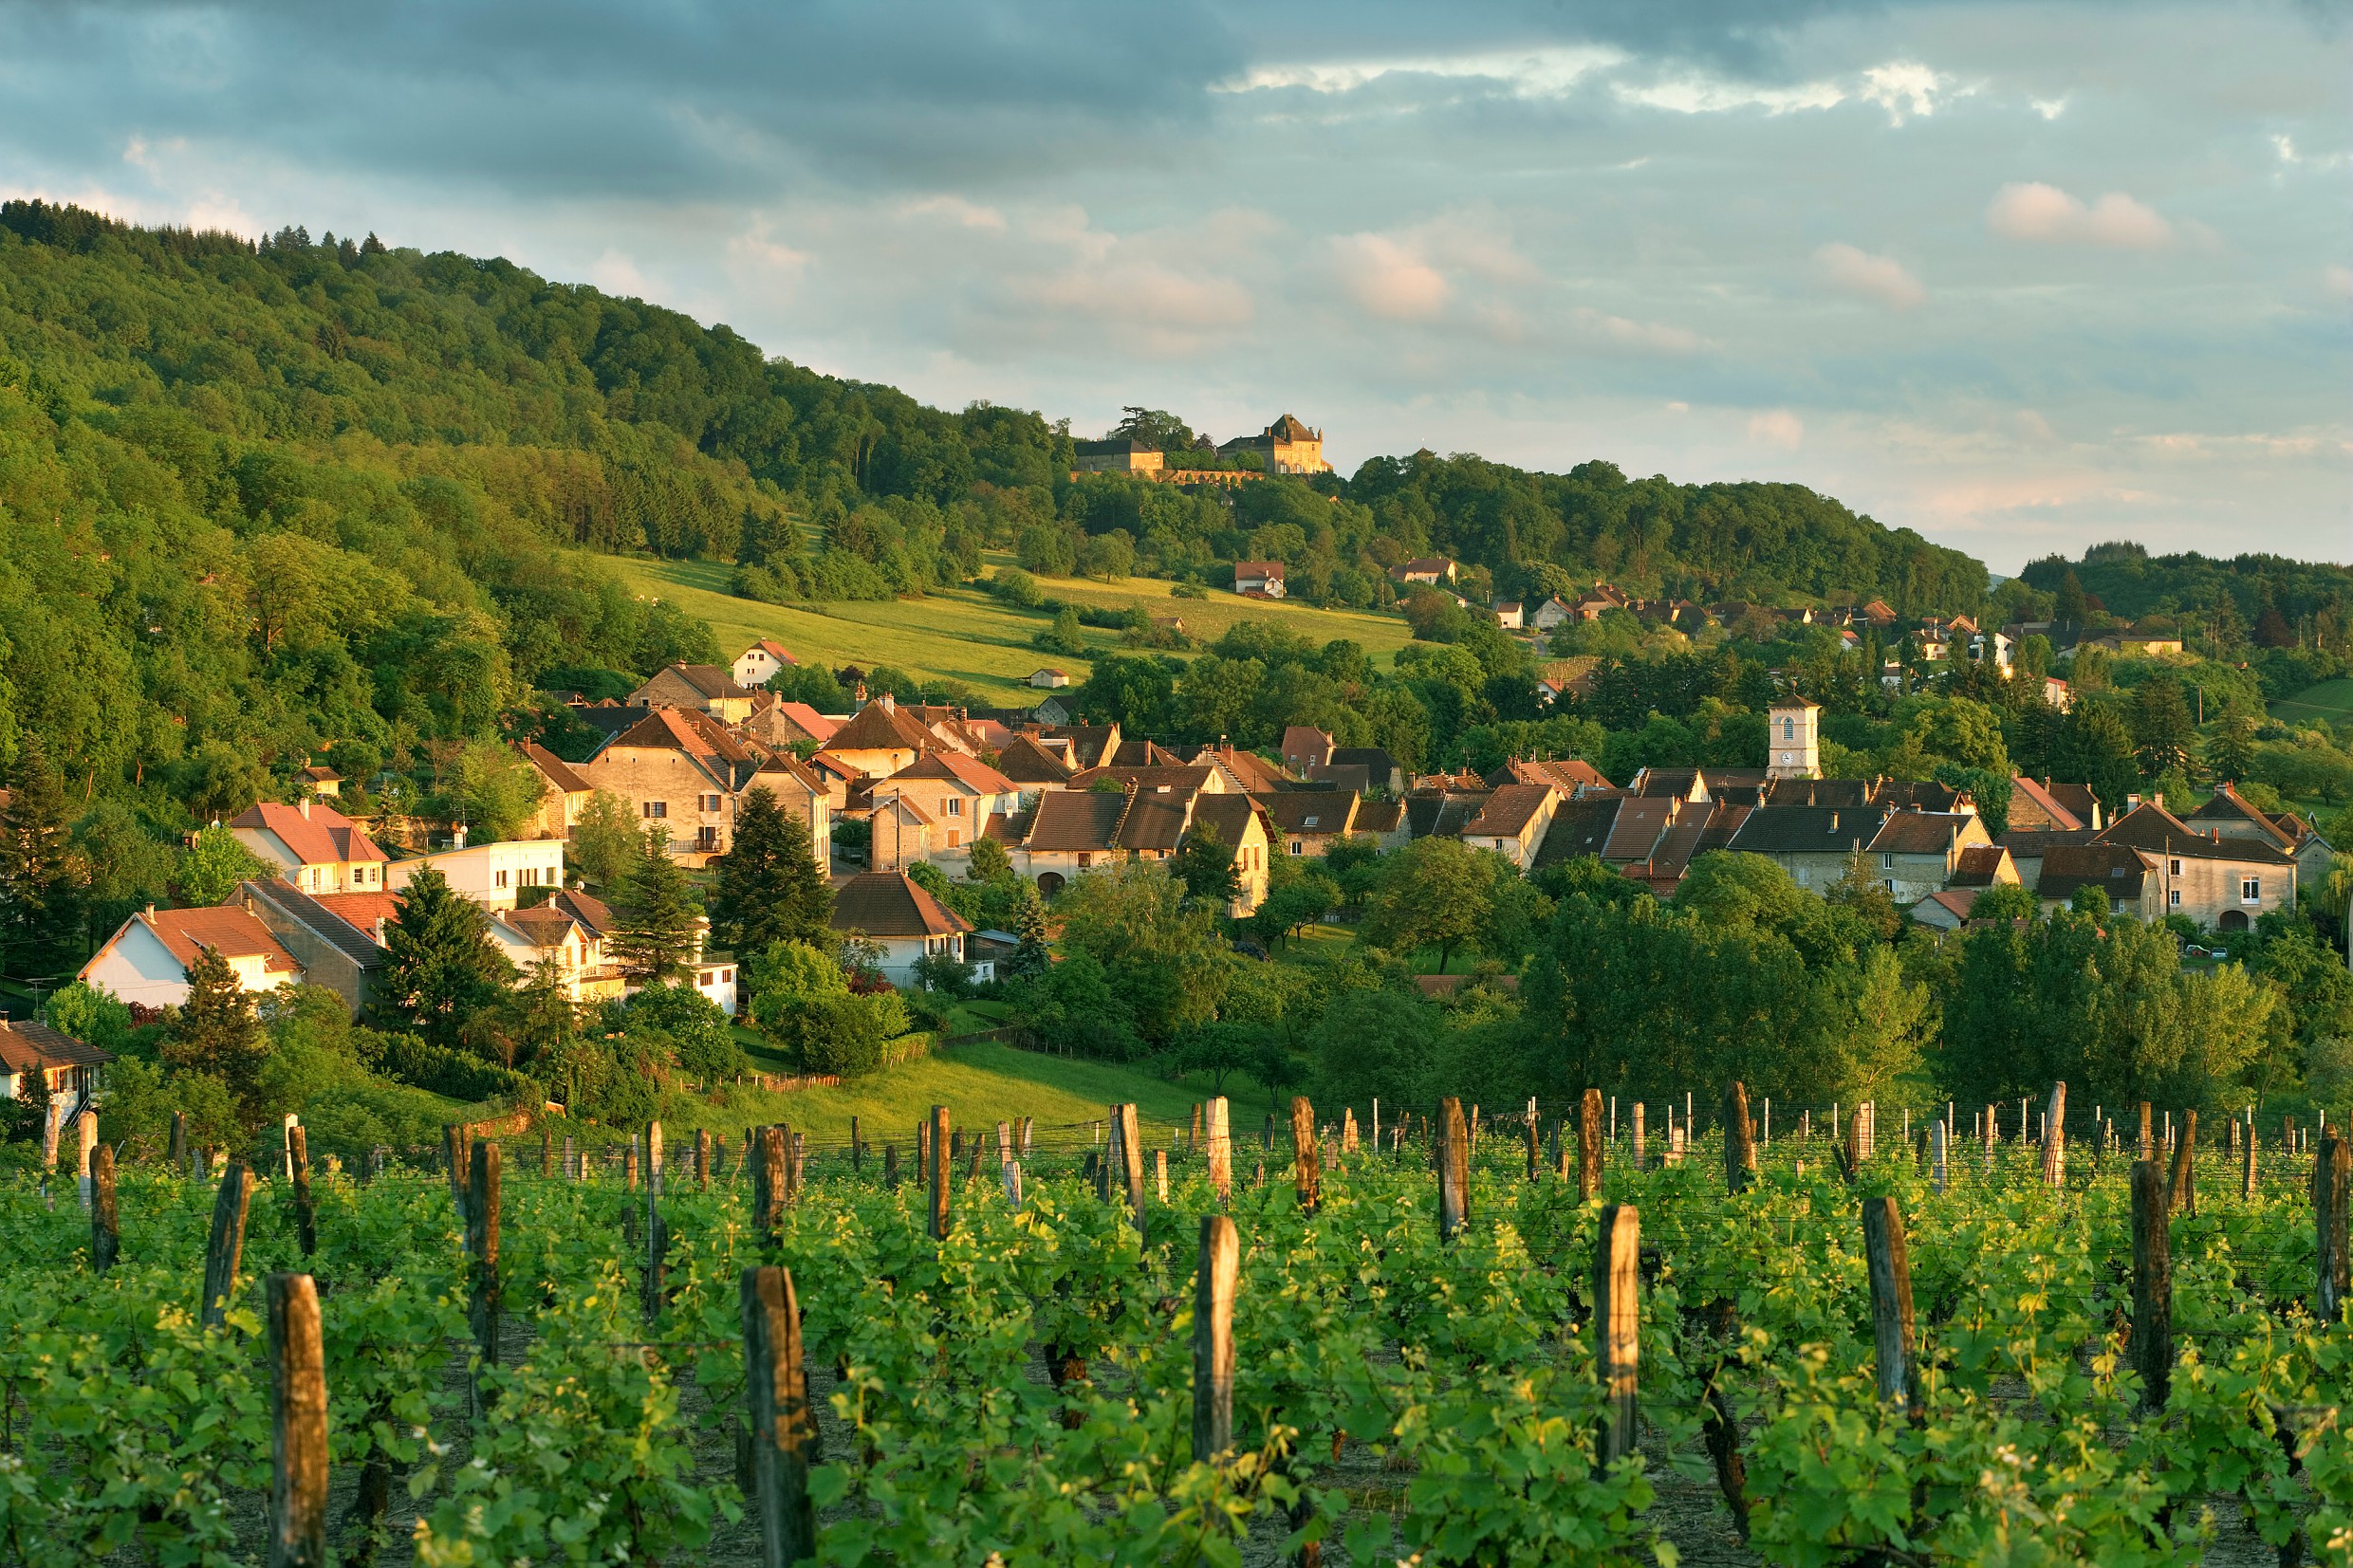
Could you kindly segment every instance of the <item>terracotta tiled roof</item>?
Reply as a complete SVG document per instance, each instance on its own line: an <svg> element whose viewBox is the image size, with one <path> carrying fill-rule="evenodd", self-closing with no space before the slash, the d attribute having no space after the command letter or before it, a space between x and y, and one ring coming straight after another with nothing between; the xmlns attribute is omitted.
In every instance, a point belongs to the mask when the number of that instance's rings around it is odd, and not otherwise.
<svg viewBox="0 0 2353 1568"><path fill-rule="evenodd" d="M566 793L590 793L594 788L577 773L572 766L537 743L525 742L518 748L524 757L556 788Z"/></svg>
<svg viewBox="0 0 2353 1568"><path fill-rule="evenodd" d="M114 1053L66 1035L46 1024L32 1021L0 1021L0 1070L12 1074L66 1067L99 1065L116 1061Z"/></svg>
<svg viewBox="0 0 2353 1568"><path fill-rule="evenodd" d="M1588 763L1578 759L1544 760L1511 759L1485 777L1489 787L1499 787L1507 784L1546 784L1564 797L1573 796L1580 787L1610 788L1609 781Z"/></svg>
<svg viewBox="0 0 2353 1568"><path fill-rule="evenodd" d="M763 638L757 641L754 646L785 665L796 665L797 661L792 655L774 639Z"/></svg>
<svg viewBox="0 0 2353 1568"><path fill-rule="evenodd" d="M1073 771L1028 735L1016 735L998 751L997 769L1001 776L1016 784L1059 784L1070 780Z"/></svg>
<svg viewBox="0 0 2353 1568"><path fill-rule="evenodd" d="M298 974L300 966L255 915L239 907L228 906L193 909L158 910L133 916L131 921L147 925L183 968L195 962L200 950L212 950L226 958L262 956L267 973Z"/></svg>
<svg viewBox="0 0 2353 1568"><path fill-rule="evenodd" d="M1476 818L1466 824L1462 831L1466 837L1518 838L1555 793L1547 784L1509 784L1495 789Z"/></svg>
<svg viewBox="0 0 2353 1568"><path fill-rule="evenodd" d="M871 872L854 876L836 893L830 925L837 932L860 932L869 936L893 938L953 934L973 931L972 924L938 903L935 897L903 873Z"/></svg>
<svg viewBox="0 0 2353 1568"><path fill-rule="evenodd" d="M1188 793L1205 789L1213 781L1215 769L1206 766L1105 766L1087 769L1072 776L1067 782L1071 791L1088 791L1098 781L1108 779L1147 793L1164 791Z"/></svg>
<svg viewBox="0 0 2353 1568"><path fill-rule="evenodd" d="M1198 795L1194 802L1191 831L1211 831L1231 855L1247 834L1250 821L1260 812L1250 796L1238 794L1222 793Z"/></svg>
<svg viewBox="0 0 2353 1568"><path fill-rule="evenodd" d="M1116 839L1117 847L1132 851L1168 852L1177 847L1188 824L1192 796L1176 794L1139 794L1134 796L1119 825Z"/></svg>
<svg viewBox="0 0 2353 1568"><path fill-rule="evenodd" d="M2293 864L2293 857L2274 842L2251 839L2213 836L2191 829L2158 804L2145 803L2122 816L2098 836L2099 841L2122 844L2171 857L2235 861L2282 866Z"/></svg>
<svg viewBox="0 0 2353 1568"><path fill-rule="evenodd" d="M1287 765L1324 763L1329 761L1334 743L1332 735L1313 727L1293 725L1285 729L1280 749Z"/></svg>
<svg viewBox="0 0 2353 1568"><path fill-rule="evenodd" d="M2004 865L2009 859L2008 852L1998 845L1969 845L1962 849L1949 879L1952 886L1958 888L1983 888L1994 885Z"/></svg>
<svg viewBox="0 0 2353 1568"><path fill-rule="evenodd" d="M1107 852L1115 846L1118 828L1128 802L1127 795L1087 790L1047 792L1040 798L1025 845L1032 852Z"/></svg>
<svg viewBox="0 0 2353 1568"><path fill-rule="evenodd" d="M398 895L391 893L348 893L302 895L310 903L361 933L371 945L375 945L379 920L382 920L387 928L398 919L399 911ZM278 886L271 886L269 890L271 896L283 902Z"/></svg>
<svg viewBox="0 0 2353 1568"><path fill-rule="evenodd" d="M918 720L880 698L868 703L834 732L827 744L828 750L843 751L903 749L929 750L938 742Z"/></svg>
<svg viewBox="0 0 2353 1568"><path fill-rule="evenodd" d="M300 807L272 802L258 802L230 821L232 828L265 828L283 841L304 865L389 860L387 856L352 821L323 802L312 802L306 815Z"/></svg>
<svg viewBox="0 0 2353 1568"><path fill-rule="evenodd" d="M602 761L607 752L622 748L674 750L694 759L730 791L741 787L761 760L711 716L696 710L662 708L650 710L642 720L606 742L592 761Z"/></svg>
<svg viewBox="0 0 2353 1568"><path fill-rule="evenodd" d="M2048 826L2061 830L2070 830L2089 827L2088 821L2077 816L2072 807L2061 801L2053 791L2031 778L2020 776L2011 780L2013 799L2012 815L2035 814L2047 819Z"/></svg>

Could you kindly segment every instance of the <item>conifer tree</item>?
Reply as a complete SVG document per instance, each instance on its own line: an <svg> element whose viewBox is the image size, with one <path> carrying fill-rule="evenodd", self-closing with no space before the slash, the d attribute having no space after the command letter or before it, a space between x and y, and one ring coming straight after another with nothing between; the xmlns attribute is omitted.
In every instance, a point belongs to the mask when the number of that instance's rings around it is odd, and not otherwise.
<svg viewBox="0 0 2353 1568"><path fill-rule="evenodd" d="M212 948L202 946L187 968L189 993L167 1025L160 1051L166 1063L182 1071L205 1074L220 1081L237 1102L245 1118L250 1122L259 1098L258 1072L268 1053L250 998L227 960Z"/></svg>
<svg viewBox="0 0 2353 1568"><path fill-rule="evenodd" d="M628 978L641 985L689 977L688 959L698 910L684 872L668 853L666 830L656 826L643 834L639 854L622 878L617 927L606 947Z"/></svg>
<svg viewBox="0 0 2353 1568"><path fill-rule="evenodd" d="M739 953L759 951L778 941L796 941L823 949L830 940L829 918L833 895L815 856L809 828L803 820L782 809L767 786L754 786L745 799L730 851L715 860L716 885L713 913L713 939Z"/></svg>
<svg viewBox="0 0 2353 1568"><path fill-rule="evenodd" d="M38 738L28 732L22 738L9 801L0 811L0 957L14 973L34 974L68 956L65 950L79 928L79 903L66 861L67 835L63 790Z"/></svg>
<svg viewBox="0 0 2353 1568"><path fill-rule="evenodd" d="M440 872L427 868L417 873L397 901L397 913L387 930L387 957L379 992L390 1019L444 1046L457 1044L462 1027L479 1012L502 1000L515 977L514 966L492 945L487 913L474 902L452 891Z"/></svg>
<svg viewBox="0 0 2353 1568"><path fill-rule="evenodd" d="M1007 966L1010 976L1017 978L1042 976L1051 965L1047 945L1047 926L1043 901L1034 884L1024 879L1019 903L1013 925L1020 943Z"/></svg>

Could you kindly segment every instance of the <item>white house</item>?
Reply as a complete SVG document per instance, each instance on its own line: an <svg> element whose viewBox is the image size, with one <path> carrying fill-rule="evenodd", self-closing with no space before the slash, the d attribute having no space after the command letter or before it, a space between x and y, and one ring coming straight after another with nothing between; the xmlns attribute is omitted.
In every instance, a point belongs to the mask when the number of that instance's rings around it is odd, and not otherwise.
<svg viewBox="0 0 2353 1568"><path fill-rule="evenodd" d="M1065 671L1056 668L1045 667L1032 672L1027 682L1031 688L1046 689L1058 689L1067 687L1070 683L1070 678Z"/></svg>
<svg viewBox="0 0 2353 1568"><path fill-rule="evenodd" d="M268 993L283 983L302 983L303 968L258 917L238 906L160 911L151 906L124 922L83 967L76 977L94 987L102 987L124 1002L151 1007L181 1005L189 993L188 969L202 950L212 950L226 959L244 990Z"/></svg>
<svg viewBox="0 0 2353 1568"><path fill-rule="evenodd" d="M854 876L837 892L831 917L832 930L843 935L860 934L881 948L880 973L896 987L915 986L915 965L927 956L965 957L964 940L973 928L904 874L897 872L870 872Z"/></svg>
<svg viewBox="0 0 2353 1568"><path fill-rule="evenodd" d="M322 802L307 798L295 806L269 801L258 802L227 823L235 839L267 864L274 865L290 884L306 894L381 891L385 887L384 869L389 858L354 822Z"/></svg>
<svg viewBox="0 0 2353 1568"><path fill-rule="evenodd" d="M1539 632L1548 632L1568 621L1577 618L1577 612L1555 596L1547 599L1527 616L1527 624Z"/></svg>
<svg viewBox="0 0 2353 1568"><path fill-rule="evenodd" d="M771 639L763 638L747 648L735 660L732 668L732 678L739 686L747 688L763 687L781 669L796 665L798 661L781 644Z"/></svg>
<svg viewBox="0 0 2353 1568"><path fill-rule="evenodd" d="M438 871L456 893L491 910L514 909L521 888L564 887L564 839L541 839L459 846L392 863L387 867L388 886L395 892L407 888L418 873L428 868Z"/></svg>
<svg viewBox="0 0 2353 1568"><path fill-rule="evenodd" d="M1524 606L1522 601L1517 600L1502 600L1494 602L1491 607L1499 627L1506 630L1521 630L1524 626Z"/></svg>
<svg viewBox="0 0 2353 1568"><path fill-rule="evenodd" d="M1285 566L1282 562L1236 562L1234 569L1234 590L1237 594L1269 598L1282 598L1286 596Z"/></svg>

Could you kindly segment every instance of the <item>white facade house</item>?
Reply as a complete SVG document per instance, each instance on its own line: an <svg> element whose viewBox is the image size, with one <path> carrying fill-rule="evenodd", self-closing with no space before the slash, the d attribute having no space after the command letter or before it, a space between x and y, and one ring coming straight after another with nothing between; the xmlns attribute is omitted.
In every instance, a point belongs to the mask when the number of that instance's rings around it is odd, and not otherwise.
<svg viewBox="0 0 2353 1568"><path fill-rule="evenodd" d="M306 895L382 891L388 857L354 822L322 802L306 798L294 806L273 802L257 802L227 824L239 842L268 865L275 866L288 883Z"/></svg>
<svg viewBox="0 0 2353 1568"><path fill-rule="evenodd" d="M763 687L780 670L796 665L797 661L783 646L772 639L763 638L746 649L737 656L732 667L732 677L738 685L747 688Z"/></svg>
<svg viewBox="0 0 2353 1568"><path fill-rule="evenodd" d="M237 906L159 911L151 906L124 922L84 965L76 977L95 988L103 988L126 1003L152 1007L181 1005L189 994L188 969L203 949L222 955L245 991L269 992L283 983L301 983L305 973L291 954L256 916Z"/></svg>
<svg viewBox="0 0 2353 1568"><path fill-rule="evenodd" d="M388 868L388 885L395 892L405 889L419 872L429 868L440 872L453 891L491 910L513 909L521 889L541 887L561 888L565 884L564 841L560 839L505 840L447 849L412 859L392 862Z"/></svg>

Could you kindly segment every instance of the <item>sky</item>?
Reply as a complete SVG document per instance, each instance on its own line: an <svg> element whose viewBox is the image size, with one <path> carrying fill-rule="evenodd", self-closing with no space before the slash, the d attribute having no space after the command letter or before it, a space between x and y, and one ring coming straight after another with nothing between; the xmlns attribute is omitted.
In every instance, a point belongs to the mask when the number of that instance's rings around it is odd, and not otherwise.
<svg viewBox="0 0 2353 1568"><path fill-rule="evenodd" d="M1998 573L2100 542L2353 561L2353 11L2322 3L1859 4L1800 0L1063 4L648 0L554 9L498 0L359 8L253 0L0 0L0 194L79 201L128 218L266 232L286 225L487 255L726 322L769 353L956 407L975 398L1036 409L1096 435L1129 403L1170 409L1223 440L1290 412L1323 430L1337 466L1424 447L1557 470L1598 456L1637 474L1799 482L1977 556Z"/></svg>

